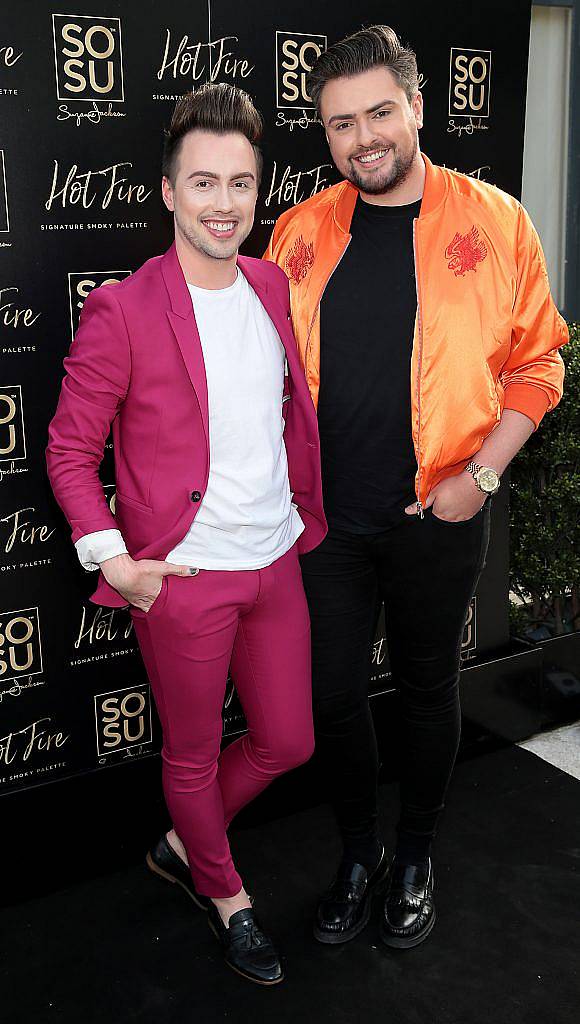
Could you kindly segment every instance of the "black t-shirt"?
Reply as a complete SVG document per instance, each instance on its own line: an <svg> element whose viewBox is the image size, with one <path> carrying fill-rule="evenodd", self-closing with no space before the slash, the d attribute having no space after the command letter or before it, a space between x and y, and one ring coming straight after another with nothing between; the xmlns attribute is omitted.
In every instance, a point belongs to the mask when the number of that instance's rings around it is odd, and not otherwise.
<svg viewBox="0 0 580 1024"><path fill-rule="evenodd" d="M325 289L320 310L321 340L320 385L318 414L321 448L324 507L330 525L356 533L378 533L401 521L405 506L416 500L414 481L417 465L412 441L410 364L417 303L413 251L413 219L419 216L421 201L398 207L371 205L358 197L351 224L351 241Z"/></svg>

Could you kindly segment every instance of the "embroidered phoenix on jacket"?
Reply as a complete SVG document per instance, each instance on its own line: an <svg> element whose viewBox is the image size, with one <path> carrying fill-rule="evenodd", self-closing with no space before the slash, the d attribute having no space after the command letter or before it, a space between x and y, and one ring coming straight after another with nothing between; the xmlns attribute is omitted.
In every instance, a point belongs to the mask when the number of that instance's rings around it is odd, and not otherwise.
<svg viewBox="0 0 580 1024"><path fill-rule="evenodd" d="M296 240L293 246L288 252L285 258L284 265L285 272L295 284L299 284L306 276L314 261L314 251L312 242L306 244L301 234Z"/></svg>
<svg viewBox="0 0 580 1024"><path fill-rule="evenodd" d="M455 276L464 276L467 271L476 270L477 264L485 259L488 251L485 242L479 239L479 233L477 228L474 224L470 231L463 236L460 232L456 233L453 239L445 249L445 257L448 261L448 268L454 271Z"/></svg>

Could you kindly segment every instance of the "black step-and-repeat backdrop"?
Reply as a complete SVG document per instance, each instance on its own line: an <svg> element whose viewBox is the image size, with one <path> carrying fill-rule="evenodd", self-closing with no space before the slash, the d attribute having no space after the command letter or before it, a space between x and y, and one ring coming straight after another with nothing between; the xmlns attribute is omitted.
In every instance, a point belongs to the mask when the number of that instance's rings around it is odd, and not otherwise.
<svg viewBox="0 0 580 1024"><path fill-rule="evenodd" d="M48 424L56 404L66 354L86 295L96 286L125 277L172 241L172 222L159 197L162 131L180 94L208 80L234 82L251 93L265 120L263 183L253 232L244 251L260 256L278 214L338 180L305 86L305 75L318 54L332 42L368 23L389 22L417 51L426 116L421 145L433 160L520 194L530 10L529 2L416 4L367 2L354 16L350 3L296 0L290 9L256 0L158 4L148 0L77 2L55 6L22 0L3 12L0 34L0 794L158 752L161 738L128 613L97 607L87 600L97 579L80 568L65 522L51 495L45 474L44 452ZM503 488L494 506L492 547L464 634L464 658L496 653L507 640L507 496ZM371 693L389 691L388 654L380 627L372 654ZM225 734L244 726L231 686L224 711ZM102 467L103 484L114 512L114 461L109 441ZM417 596L417 634L429 611Z"/></svg>

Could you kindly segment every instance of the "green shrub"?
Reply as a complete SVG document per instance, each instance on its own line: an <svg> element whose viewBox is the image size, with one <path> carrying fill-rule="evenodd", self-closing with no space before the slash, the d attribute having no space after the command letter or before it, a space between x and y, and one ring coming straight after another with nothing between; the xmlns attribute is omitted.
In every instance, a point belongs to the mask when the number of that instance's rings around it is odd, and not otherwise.
<svg viewBox="0 0 580 1024"><path fill-rule="evenodd" d="M546 627L550 635L558 635L580 629L580 330L579 324L570 324L570 342L560 350L566 368L563 397L556 409L546 415L541 424L511 463L510 498L510 587L526 604L528 627L525 632L529 635L540 626ZM521 614L513 617L518 631Z"/></svg>

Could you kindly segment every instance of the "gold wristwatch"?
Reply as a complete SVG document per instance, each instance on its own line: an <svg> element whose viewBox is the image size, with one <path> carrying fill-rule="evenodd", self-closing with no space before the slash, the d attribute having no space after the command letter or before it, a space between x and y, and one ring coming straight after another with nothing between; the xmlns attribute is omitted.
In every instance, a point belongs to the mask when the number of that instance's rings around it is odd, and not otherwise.
<svg viewBox="0 0 580 1024"><path fill-rule="evenodd" d="M464 469L472 475L478 489L487 495L492 495L496 494L500 486L500 480L496 471L491 468L482 466L471 460Z"/></svg>

